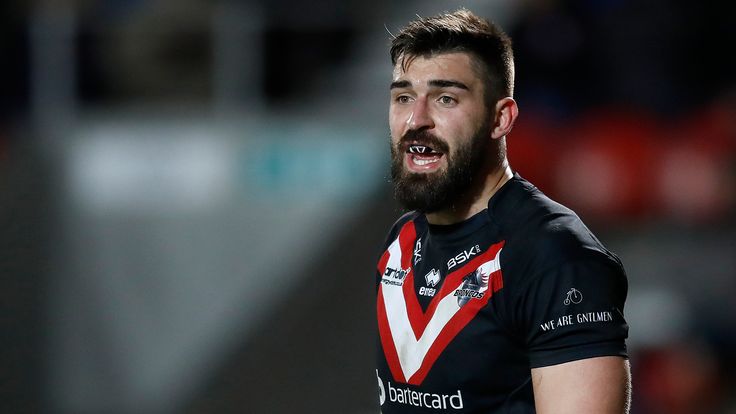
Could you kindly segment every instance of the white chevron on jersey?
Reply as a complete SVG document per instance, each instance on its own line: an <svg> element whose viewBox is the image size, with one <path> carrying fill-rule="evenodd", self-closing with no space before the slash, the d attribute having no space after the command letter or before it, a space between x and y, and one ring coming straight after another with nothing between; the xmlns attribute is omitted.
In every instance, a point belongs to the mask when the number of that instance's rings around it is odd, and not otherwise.
<svg viewBox="0 0 736 414"><path fill-rule="evenodd" d="M455 289L451 289L440 301L420 338L416 338L410 320L402 286L383 284L381 287L389 326L403 374L407 380L419 370L429 350L448 323L461 308L458 304L457 298L453 295ZM488 280L491 274L500 269L500 249L493 259L479 266L485 285L479 292L483 292L488 289ZM398 237L388 248L389 255L387 266L396 269L400 269L402 262L402 253Z"/></svg>

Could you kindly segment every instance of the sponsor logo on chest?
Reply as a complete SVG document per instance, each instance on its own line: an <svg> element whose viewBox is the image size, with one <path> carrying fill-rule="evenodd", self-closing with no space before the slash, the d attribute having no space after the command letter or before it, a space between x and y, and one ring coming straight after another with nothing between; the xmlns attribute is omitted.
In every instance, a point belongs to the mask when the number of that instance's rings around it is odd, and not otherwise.
<svg viewBox="0 0 736 414"><path fill-rule="evenodd" d="M465 262L469 260L474 256L480 253L480 249L479 245L476 245L467 250L464 250L448 260L447 265L448 271L456 266Z"/></svg>
<svg viewBox="0 0 736 414"><path fill-rule="evenodd" d="M396 269L389 267L387 267L382 277L382 283L392 285L398 286L402 286L406 277L411 269Z"/></svg>
<svg viewBox="0 0 736 414"><path fill-rule="evenodd" d="M429 393L413 389L406 385L396 384L392 384L391 381L386 381L386 388L377 368L376 371L379 390L379 402L382 407L388 399L392 403L412 406L421 408L441 410L446 413L449 409L458 410L463 409L464 403L462 394L459 388L455 394L447 394Z"/></svg>

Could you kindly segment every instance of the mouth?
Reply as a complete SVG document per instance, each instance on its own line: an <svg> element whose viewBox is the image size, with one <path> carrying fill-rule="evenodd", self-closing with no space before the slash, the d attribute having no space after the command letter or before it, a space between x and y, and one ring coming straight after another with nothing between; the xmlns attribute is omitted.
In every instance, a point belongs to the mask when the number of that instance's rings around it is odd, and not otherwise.
<svg viewBox="0 0 736 414"><path fill-rule="evenodd" d="M411 143L406 148L406 163L409 169L415 172L429 172L437 170L440 166L445 154L428 145L415 143Z"/></svg>

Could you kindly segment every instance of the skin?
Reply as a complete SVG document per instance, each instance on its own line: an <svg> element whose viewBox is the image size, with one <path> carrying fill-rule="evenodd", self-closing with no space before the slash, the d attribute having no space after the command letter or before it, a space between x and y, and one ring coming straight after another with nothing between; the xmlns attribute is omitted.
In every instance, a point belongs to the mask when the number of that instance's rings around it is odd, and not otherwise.
<svg viewBox="0 0 736 414"><path fill-rule="evenodd" d="M448 53L427 57L415 57L403 71L401 61L394 67L389 114L389 123L392 142L395 146L407 131L425 129L444 140L452 151L457 148L459 140L469 140L478 126L482 125L487 118L492 120L487 139L496 141L504 137L511 129L518 114L516 102L510 96L499 100L492 111L487 110L484 100L484 88L482 78L474 68L471 56L466 53ZM490 198L513 174L506 160L500 163L493 162L494 157L490 153L472 187L463 198L455 203L454 207L427 214L428 221L433 224L450 224L462 221L483 210ZM404 167L412 172L430 174L447 169L447 159L443 155L438 163L423 167L412 162L407 154L404 158Z"/></svg>
<svg viewBox="0 0 736 414"><path fill-rule="evenodd" d="M631 378L629 361L617 356L608 356L580 360L551 366L532 369L532 378L537 414L587 413L618 414L629 412L631 395Z"/></svg>
<svg viewBox="0 0 736 414"><path fill-rule="evenodd" d="M405 64L399 60L393 70L389 119L392 143L396 145L407 131L425 129L446 142L451 153L464 140L470 140L475 130L487 120L492 120L486 138L496 144L510 132L518 115L517 103L510 97L501 98L490 111L484 101L484 87L483 78L473 57L466 53L458 52L415 57ZM537 412L541 414L580 413L620 414L628 412L630 393L630 370L628 361L619 357L597 357L531 370ZM427 220L433 224L450 224L462 221L485 209L490 198L513 174L507 159L498 161L490 152L471 188L453 207L427 214ZM405 153L403 163L405 168L416 173L431 174L447 170L447 158L443 155L434 163L422 165L412 161L412 156Z"/></svg>

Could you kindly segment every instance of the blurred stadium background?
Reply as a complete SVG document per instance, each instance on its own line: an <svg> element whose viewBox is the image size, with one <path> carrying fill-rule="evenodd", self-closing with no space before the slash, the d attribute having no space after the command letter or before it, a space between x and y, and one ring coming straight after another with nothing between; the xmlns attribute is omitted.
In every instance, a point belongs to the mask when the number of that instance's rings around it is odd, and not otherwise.
<svg viewBox="0 0 736 414"><path fill-rule="evenodd" d="M549 194L572 207L625 262L631 283L627 307L634 378L634 413L736 413L736 111L735 10L733 3L674 0L516 1L267 1L141 0L5 1L0 6L0 307L0 412L8 413L96 414L243 413L377 413L373 356L374 262L386 230L400 211L391 199L387 173L388 34L415 17L465 6L501 24L513 36L517 60L517 94L522 116L509 138L511 165Z"/></svg>

